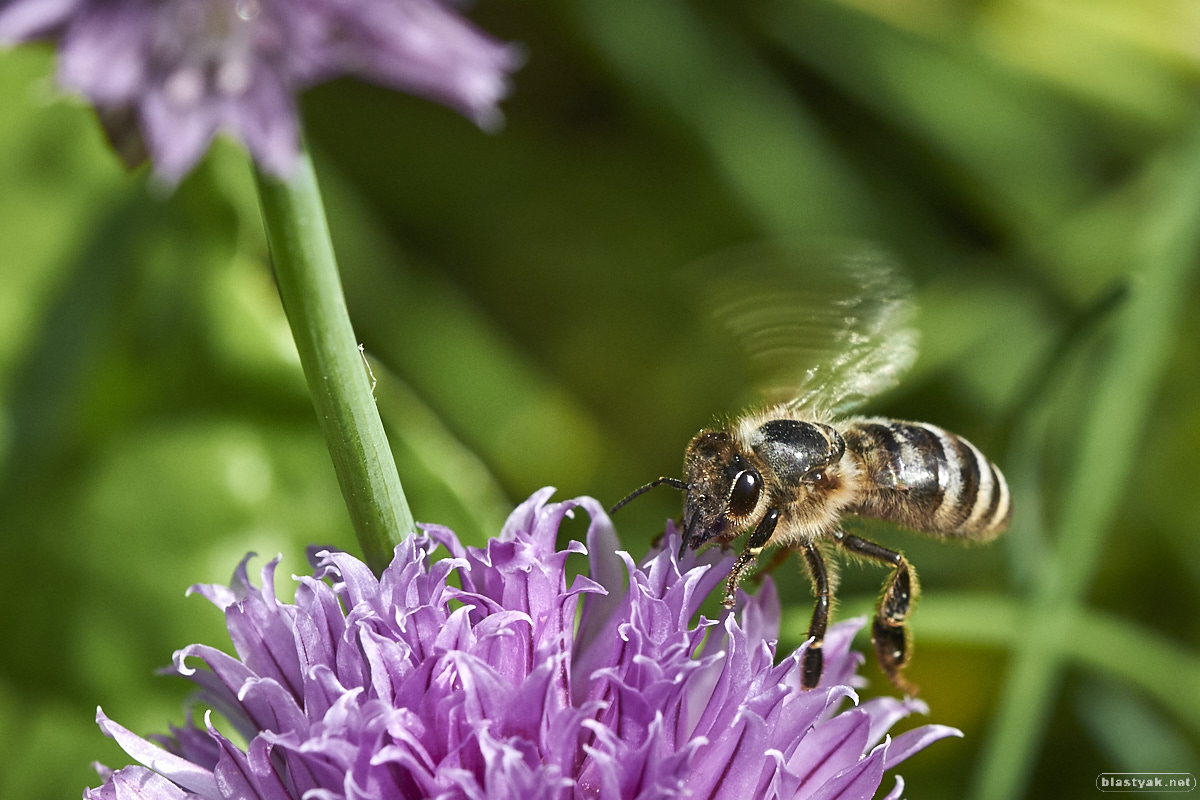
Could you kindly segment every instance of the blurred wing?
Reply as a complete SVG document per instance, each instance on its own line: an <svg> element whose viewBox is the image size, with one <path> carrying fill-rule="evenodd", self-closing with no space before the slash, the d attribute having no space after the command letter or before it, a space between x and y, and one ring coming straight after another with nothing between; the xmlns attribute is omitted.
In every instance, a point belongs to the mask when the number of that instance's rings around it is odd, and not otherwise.
<svg viewBox="0 0 1200 800"><path fill-rule="evenodd" d="M711 256L685 269L683 277L701 310L715 320L744 354L756 384L768 401L825 413L843 413L896 384L916 359L918 335L913 323L915 311L911 286L891 259L877 247L857 242L808 242L774 241L736 247Z"/></svg>

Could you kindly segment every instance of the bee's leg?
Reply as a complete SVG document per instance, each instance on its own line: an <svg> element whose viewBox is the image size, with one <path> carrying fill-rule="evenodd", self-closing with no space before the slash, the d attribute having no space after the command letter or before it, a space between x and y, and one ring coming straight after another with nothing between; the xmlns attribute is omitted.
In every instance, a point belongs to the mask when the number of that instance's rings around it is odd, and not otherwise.
<svg viewBox="0 0 1200 800"><path fill-rule="evenodd" d="M872 640L878 661L885 674L894 686L909 695L915 695L918 689L900 674L911 656L911 642L906 619L914 605L919 589L915 571L903 555L873 542L838 530L832 535L838 544L852 553L893 567L894 571L885 584L877 609L872 628Z"/></svg>
<svg viewBox="0 0 1200 800"><path fill-rule="evenodd" d="M804 556L813 585L816 601L807 636L812 640L802 656L801 672L801 689L808 690L815 688L819 682L823 671L823 645L831 609L832 595L824 560L815 543L809 541L795 548Z"/></svg>
<svg viewBox="0 0 1200 800"><path fill-rule="evenodd" d="M772 536L780 518L780 512L776 509L770 509L751 535L746 546L735 563L727 580L726 589L723 599L723 604L726 609L732 609L735 601L736 590L745 572L749 570L754 564L757 556L761 553Z"/></svg>

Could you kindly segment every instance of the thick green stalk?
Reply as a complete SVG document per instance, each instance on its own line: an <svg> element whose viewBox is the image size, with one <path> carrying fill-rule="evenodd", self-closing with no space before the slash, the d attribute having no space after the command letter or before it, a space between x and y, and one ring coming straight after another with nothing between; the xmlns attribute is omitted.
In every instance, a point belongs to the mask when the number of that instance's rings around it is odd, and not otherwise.
<svg viewBox="0 0 1200 800"><path fill-rule="evenodd" d="M1136 458L1142 431L1162 373L1200 244L1200 128L1162 175L1141 238L1132 291L1121 315L1108 361L1098 378L1063 502L1056 551L1039 578L1002 694L998 715L985 750L972 795L979 800L1009 800L1024 794L1055 700L1068 652L1061 644L1069 637L1071 621L1077 618Z"/></svg>
<svg viewBox="0 0 1200 800"><path fill-rule="evenodd" d="M365 560L378 573L390 560L394 546L415 528L376 406L366 368L350 321L315 174L308 153L302 153L292 178L284 182L256 169L256 181L277 283L319 421Z"/></svg>

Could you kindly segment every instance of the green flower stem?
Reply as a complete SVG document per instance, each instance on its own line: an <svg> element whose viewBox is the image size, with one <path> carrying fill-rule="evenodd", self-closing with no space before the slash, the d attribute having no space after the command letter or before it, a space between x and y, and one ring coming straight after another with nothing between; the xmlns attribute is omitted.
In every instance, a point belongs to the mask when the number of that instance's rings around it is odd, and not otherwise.
<svg viewBox="0 0 1200 800"><path fill-rule="evenodd" d="M256 170L255 177L278 287L318 418L366 562L378 573L389 563L395 545L414 530L414 524L375 403L368 374L348 314L323 207L311 160L306 152L301 154L293 177L285 182Z"/></svg>
<svg viewBox="0 0 1200 800"><path fill-rule="evenodd" d="M1160 173L1159 191L1150 207L1139 246L1132 292L1118 322L1110 355L1098 378L1064 497L1055 552L1046 562L1022 625L997 715L971 795L982 800L1005 800L1021 796L1032 772L1069 653L1064 644L1069 638L1085 597L1136 458L1153 395L1162 375L1200 244L1200 131ZM1111 640L1103 645L1120 650L1129 644Z"/></svg>

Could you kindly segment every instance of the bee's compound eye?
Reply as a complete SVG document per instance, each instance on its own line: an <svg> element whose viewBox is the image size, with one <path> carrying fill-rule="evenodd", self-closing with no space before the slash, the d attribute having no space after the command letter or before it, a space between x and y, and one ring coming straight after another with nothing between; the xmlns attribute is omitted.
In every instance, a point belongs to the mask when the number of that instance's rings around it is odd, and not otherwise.
<svg viewBox="0 0 1200 800"><path fill-rule="evenodd" d="M728 513L736 517L744 517L749 515L757 505L761 492L761 479L758 473L751 468L738 473L734 480L728 502Z"/></svg>

